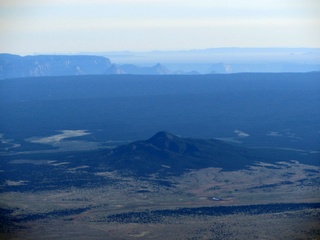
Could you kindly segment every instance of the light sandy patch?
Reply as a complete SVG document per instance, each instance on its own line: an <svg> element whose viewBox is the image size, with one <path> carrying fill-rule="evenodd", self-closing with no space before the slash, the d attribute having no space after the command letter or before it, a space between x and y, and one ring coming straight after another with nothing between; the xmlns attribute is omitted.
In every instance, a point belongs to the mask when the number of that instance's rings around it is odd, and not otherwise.
<svg viewBox="0 0 320 240"><path fill-rule="evenodd" d="M241 143L243 142L236 139L239 137L230 137L228 138L215 138L215 139L227 142L236 143Z"/></svg>
<svg viewBox="0 0 320 240"><path fill-rule="evenodd" d="M73 171L81 169L89 168L89 166L83 165L84 166L79 166L74 168L70 168L67 170L72 171Z"/></svg>
<svg viewBox="0 0 320 240"><path fill-rule="evenodd" d="M135 234L130 234L130 236L135 238L139 238L143 237L149 233L148 231L143 231L143 232Z"/></svg>
<svg viewBox="0 0 320 240"><path fill-rule="evenodd" d="M90 132L87 132L87 130L62 130L61 132L63 133L47 137L39 138L35 138L27 139L31 142L36 143L44 143L42 144L58 142L65 139L70 138L83 136L91 134Z"/></svg>
<svg viewBox="0 0 320 240"><path fill-rule="evenodd" d="M68 162L62 162L58 163L54 163L50 165L56 166L65 165L70 163Z"/></svg>
<svg viewBox="0 0 320 240"><path fill-rule="evenodd" d="M239 136L237 137L249 137L250 135L249 134L244 132L240 130L237 130L237 129L233 132Z"/></svg>
<svg viewBox="0 0 320 240"><path fill-rule="evenodd" d="M167 168L171 168L171 166L165 165L161 165L162 167Z"/></svg>
<svg viewBox="0 0 320 240"><path fill-rule="evenodd" d="M15 159L17 160L13 160L8 163L13 164L26 164L43 165L48 165L53 163L56 161L48 160L37 160L21 159Z"/></svg>
<svg viewBox="0 0 320 240"><path fill-rule="evenodd" d="M14 140L12 139L8 139L4 138L4 134L1 134L0 132L0 143L5 144L9 144L12 146L8 146L5 148L4 148L7 152L9 149L16 148L17 148L21 146L21 144L18 144L13 142Z"/></svg>
<svg viewBox="0 0 320 240"><path fill-rule="evenodd" d="M268 136L277 137L284 136L282 134L276 131L271 131L265 135L267 135Z"/></svg>
<svg viewBox="0 0 320 240"><path fill-rule="evenodd" d="M6 180L6 185L9 186L18 186L25 185L25 183L29 182L27 181L16 181Z"/></svg>

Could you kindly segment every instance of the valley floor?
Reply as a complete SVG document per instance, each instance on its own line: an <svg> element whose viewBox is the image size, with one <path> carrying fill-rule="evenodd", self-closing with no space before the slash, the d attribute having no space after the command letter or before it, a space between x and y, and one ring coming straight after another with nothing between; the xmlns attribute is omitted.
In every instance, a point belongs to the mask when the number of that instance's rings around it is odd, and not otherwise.
<svg viewBox="0 0 320 240"><path fill-rule="evenodd" d="M169 177L161 181L155 176L147 178L122 177L115 172L102 172L98 174L112 179L116 182L109 185L86 188L70 188L62 190L30 192L5 192L0 195L0 203L3 208L13 210L7 222L2 228L1 238L6 239L317 239L320 235L320 220L319 197L320 193L318 172L319 168L315 166L306 165L294 161L274 164L260 164L249 169L236 171L221 171L221 169L211 168L189 172L180 177ZM207 214L202 208L207 206L215 211L215 207L227 208L225 213ZM239 211L235 211L234 207L239 207ZM181 214L183 208L187 213ZM270 205L272 210L266 211ZM259 205L264 210L260 211ZM280 208L274 206L286 206Z"/></svg>

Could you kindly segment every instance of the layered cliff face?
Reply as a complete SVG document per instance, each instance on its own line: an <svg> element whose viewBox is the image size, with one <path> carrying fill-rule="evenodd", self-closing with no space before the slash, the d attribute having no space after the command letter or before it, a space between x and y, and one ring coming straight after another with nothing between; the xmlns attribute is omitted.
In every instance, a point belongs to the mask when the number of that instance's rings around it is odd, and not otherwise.
<svg viewBox="0 0 320 240"><path fill-rule="evenodd" d="M48 76L58 76L75 75L98 74L105 74L107 70L111 65L110 60L104 57L96 56L85 56L79 55L75 56L57 55L48 55L28 56L22 57L17 55L5 54L0 54L0 79L13 78L25 77Z"/></svg>

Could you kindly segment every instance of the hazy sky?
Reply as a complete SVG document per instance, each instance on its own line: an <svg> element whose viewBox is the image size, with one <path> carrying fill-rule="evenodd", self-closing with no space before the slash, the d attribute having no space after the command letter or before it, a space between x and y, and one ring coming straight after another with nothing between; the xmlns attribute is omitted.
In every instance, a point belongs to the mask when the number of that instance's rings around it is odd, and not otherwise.
<svg viewBox="0 0 320 240"><path fill-rule="evenodd" d="M1 0L0 7L0 52L24 54L41 53L73 53L85 51L89 52L131 50L168 50L197 49L221 47L320 47L320 0L314 0L162 0Z"/></svg>

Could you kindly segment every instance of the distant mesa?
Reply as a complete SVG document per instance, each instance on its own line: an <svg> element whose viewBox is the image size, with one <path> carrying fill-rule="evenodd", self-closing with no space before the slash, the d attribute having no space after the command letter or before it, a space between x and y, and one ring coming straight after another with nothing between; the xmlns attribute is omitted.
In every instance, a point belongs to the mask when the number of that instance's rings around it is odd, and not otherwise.
<svg viewBox="0 0 320 240"><path fill-rule="evenodd" d="M13 78L29 77L48 76L63 76L82 75L101 74L105 74L106 70L111 67L111 63L109 59L104 57L99 56L79 55L44 55L28 56L22 57L17 55L5 54L0 54L0 79Z"/></svg>
<svg viewBox="0 0 320 240"><path fill-rule="evenodd" d="M147 75L163 75L174 74L164 66L159 63L155 65L150 67L142 67L131 64L127 64L119 65L114 64L105 72L108 74L128 74Z"/></svg>
<svg viewBox="0 0 320 240"><path fill-rule="evenodd" d="M107 162L108 166L116 170L126 171L140 175L145 175L157 173L166 175L183 173L192 169L198 169L212 167L221 168L225 170L245 169L248 165L253 165L257 158L252 154L247 149L225 143L225 142L213 139L207 140L200 139L182 138L167 132L163 131L157 133L147 140L141 141L136 141L105 152L104 156L101 160Z"/></svg>

